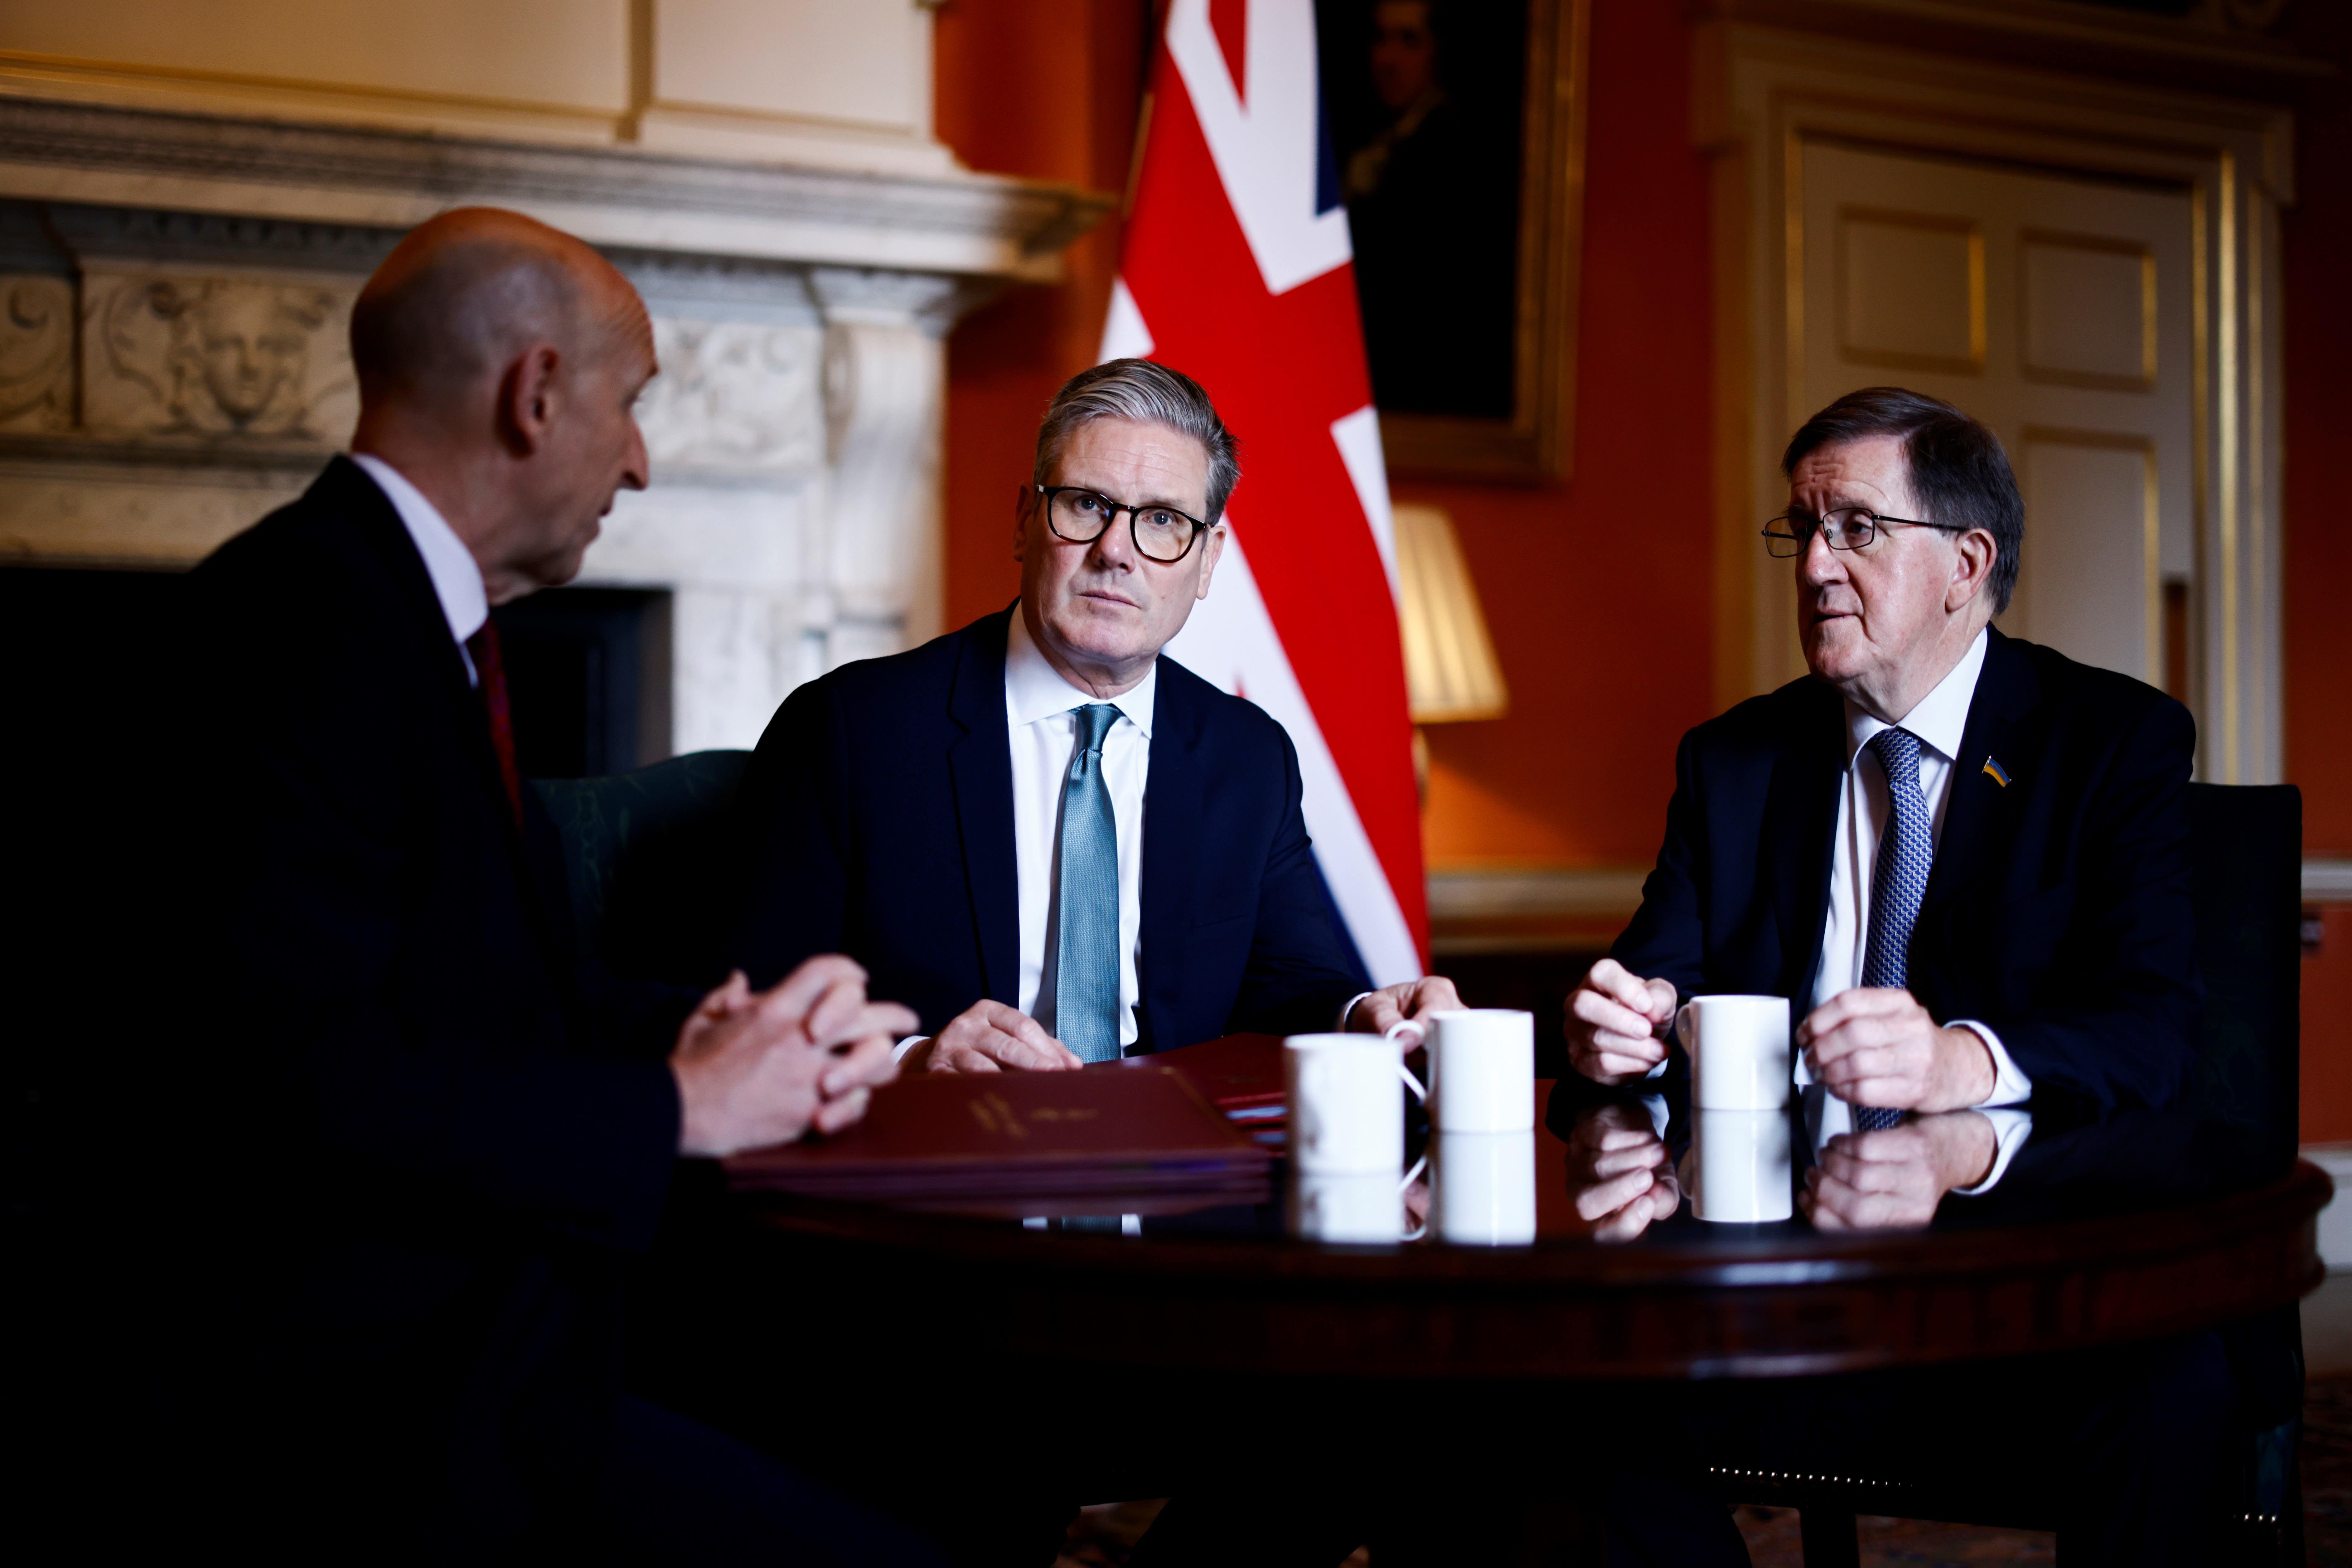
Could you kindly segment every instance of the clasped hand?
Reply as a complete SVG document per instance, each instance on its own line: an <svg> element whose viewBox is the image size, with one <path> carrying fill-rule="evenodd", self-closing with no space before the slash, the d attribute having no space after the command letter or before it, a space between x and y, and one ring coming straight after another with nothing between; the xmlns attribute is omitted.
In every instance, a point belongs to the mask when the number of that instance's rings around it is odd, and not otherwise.
<svg viewBox="0 0 2352 1568"><path fill-rule="evenodd" d="M1995 1072L1990 1049L1972 1029L1941 1027L1909 992L1899 988L1854 988L1838 994L1808 1016L1796 1030L1795 1046L1805 1054L1814 1079L1851 1104L1926 1112L1964 1109L1982 1102L1994 1089ZM1613 959L1602 959L1568 998L1565 1030L1571 1062L1580 1073L1601 1084L1617 1085L1644 1078L1664 1060L1677 1001L1675 985L1662 979L1636 977Z"/></svg>
<svg viewBox="0 0 2352 1568"><path fill-rule="evenodd" d="M939 1035L918 1042L908 1053L903 1065L910 1071L957 1073L1074 1069L1084 1066L1082 1059L1030 1016L1007 1005L984 998L956 1016Z"/></svg>
<svg viewBox="0 0 2352 1568"><path fill-rule="evenodd" d="M872 1088L894 1079L893 1041L914 1026L914 1016L900 1005L866 1000L865 970L845 956L829 955L810 959L766 993L753 993L740 971L706 996L681 1027L669 1061L678 1087L681 1107L680 1152L715 1157L794 1140L811 1130L830 1133L857 1121L866 1109Z"/></svg>

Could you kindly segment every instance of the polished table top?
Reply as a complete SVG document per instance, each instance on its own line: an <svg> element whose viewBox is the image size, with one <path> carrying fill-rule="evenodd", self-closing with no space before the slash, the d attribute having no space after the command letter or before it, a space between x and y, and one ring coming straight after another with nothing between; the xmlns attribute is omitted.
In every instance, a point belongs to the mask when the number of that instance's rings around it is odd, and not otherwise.
<svg viewBox="0 0 2352 1568"><path fill-rule="evenodd" d="M1412 1376L1630 1377L1795 1374L2073 1349L2211 1326L2295 1300L2322 1278L2314 1227L2330 1184L2283 1142L2186 1114L2047 1107L2009 1115L2006 1166L1989 1191L1944 1194L1926 1222L1848 1231L1808 1220L1727 1224L1698 1218L1690 1201L1652 1224L1611 1208L1603 1154L1658 1139L1684 1173L1694 1119L1675 1089L1649 1100L1572 1080L1539 1083L1532 1133L1429 1136L1416 1120L1411 1153L1435 1156L1415 1177L1305 1177L1277 1160L1257 1202L1155 1200L1151 1213L1112 1220L1120 1204L1054 1203L1051 1215L952 1215L766 1195L743 1201L761 1231L840 1267L991 1300L1010 1348L1028 1353L1223 1371ZM1281 1146L1278 1041L1243 1037L1146 1060L1181 1068L1268 1146ZM1795 1107L1784 1121L1795 1185L1817 1157ZM1902 1147L1932 1148L1934 1127L1914 1124ZM1913 1194L1935 1173L1916 1170L1893 1184ZM1103 1321L1124 1326L1111 1337L1073 1331Z"/></svg>

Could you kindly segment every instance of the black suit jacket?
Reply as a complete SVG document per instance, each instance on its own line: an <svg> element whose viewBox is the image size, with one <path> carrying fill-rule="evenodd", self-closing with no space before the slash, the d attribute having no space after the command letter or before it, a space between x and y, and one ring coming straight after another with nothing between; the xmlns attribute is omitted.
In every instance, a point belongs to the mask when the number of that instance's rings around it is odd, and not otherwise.
<svg viewBox="0 0 2352 1568"><path fill-rule="evenodd" d="M186 583L177 684L187 808L177 816L176 927L186 952L184 1022L157 1068L195 1138L180 1177L204 1194L195 1258L221 1308L212 1346L264 1446L346 1505L380 1508L386 1529L426 1521L476 1545L497 1542L561 1506L550 1494L587 1480L615 1381L621 1258L650 1243L675 1161L680 1109L658 1039L601 1040L573 964L552 831L535 812L520 832L501 784L486 720L421 559L388 500L355 464L335 458L304 496L222 547Z"/></svg>
<svg viewBox="0 0 2352 1568"><path fill-rule="evenodd" d="M1908 988L1942 1023L1967 1017L1989 1024L2037 1089L2074 1091L2103 1103L2168 1104L2179 1090L2192 1053L2196 1008L2187 800L2195 732L2185 708L2150 687L1994 631L1984 660L1949 787L1942 834L1908 951ZM1683 993L1780 994L1800 1018L1809 1006L1822 942L1846 737L1842 698L1810 677L1745 703L1687 733L1680 748L1665 838L1637 916L1612 951L1633 973L1668 979ZM2010 776L2005 786L1984 769L1990 757Z"/></svg>
<svg viewBox="0 0 2352 1568"><path fill-rule="evenodd" d="M909 1004L930 1033L983 997L1017 1006L1019 931L1011 763L1003 685L1010 609L895 657L848 665L799 689L782 704L756 751L742 796L756 855L739 954L755 984L766 984L814 952L844 951L868 968L870 994ZM1300 771L1287 733L1253 704L1222 692L1163 656L1159 667L1142 848L1138 1053L1167 1049L1238 1031L1299 1032L1332 1028L1339 1007L1369 984L1334 931L1302 818Z"/></svg>

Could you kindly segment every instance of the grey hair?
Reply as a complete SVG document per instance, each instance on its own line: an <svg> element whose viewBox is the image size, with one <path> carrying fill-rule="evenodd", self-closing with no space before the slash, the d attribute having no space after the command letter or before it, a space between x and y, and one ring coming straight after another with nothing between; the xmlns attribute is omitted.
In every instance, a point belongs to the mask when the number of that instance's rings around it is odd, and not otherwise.
<svg viewBox="0 0 2352 1568"><path fill-rule="evenodd" d="M2017 481L1998 437L1987 426L1951 404L1903 388L1880 386L1851 391L1811 416L1793 436L1781 460L1785 476L1815 449L1876 435L1890 435L1901 440L1912 491L1927 511L1926 521L1987 531L1996 542L1996 559L1984 587L1997 615L2008 610L2020 566L2025 509Z"/></svg>
<svg viewBox="0 0 2352 1568"><path fill-rule="evenodd" d="M1202 387L1181 373L1145 358L1111 360L1081 372L1064 384L1050 402L1037 435L1032 483L1041 486L1049 483L1068 439L1080 426L1098 419L1114 418L1160 425L1200 441L1209 458L1205 521L1218 523L1240 475L1237 441L1226 428Z"/></svg>

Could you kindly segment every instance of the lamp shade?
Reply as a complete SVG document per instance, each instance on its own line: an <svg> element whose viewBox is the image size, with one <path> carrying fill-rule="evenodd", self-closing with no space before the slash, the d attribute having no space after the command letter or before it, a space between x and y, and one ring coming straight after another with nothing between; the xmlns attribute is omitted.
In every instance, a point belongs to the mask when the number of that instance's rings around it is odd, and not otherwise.
<svg viewBox="0 0 2352 1568"><path fill-rule="evenodd" d="M1412 721L1416 724L1498 718L1507 710L1507 692L1474 585L1448 515L1439 508L1401 503L1393 508L1394 537L1402 597L1402 631Z"/></svg>

